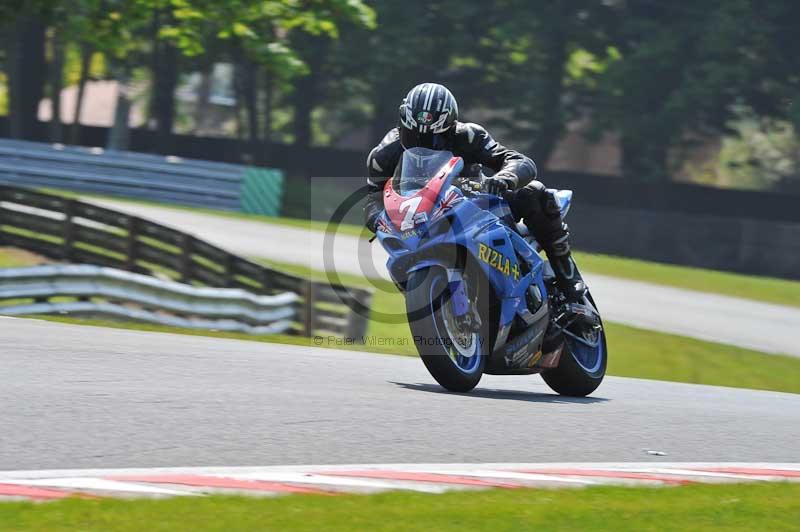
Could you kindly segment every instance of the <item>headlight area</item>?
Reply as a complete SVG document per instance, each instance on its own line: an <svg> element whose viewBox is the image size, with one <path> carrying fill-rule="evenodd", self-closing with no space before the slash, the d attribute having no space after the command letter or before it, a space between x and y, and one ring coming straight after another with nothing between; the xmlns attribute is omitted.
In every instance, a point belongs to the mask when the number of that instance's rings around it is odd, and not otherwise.
<svg viewBox="0 0 800 532"><path fill-rule="evenodd" d="M427 231L424 235L425 238L430 239L446 234L453 230L451 217L446 215L442 215L429 222Z"/></svg>
<svg viewBox="0 0 800 532"><path fill-rule="evenodd" d="M383 239L382 244L391 251L398 252L408 251L408 249L403 243L400 239L393 237L388 237Z"/></svg>

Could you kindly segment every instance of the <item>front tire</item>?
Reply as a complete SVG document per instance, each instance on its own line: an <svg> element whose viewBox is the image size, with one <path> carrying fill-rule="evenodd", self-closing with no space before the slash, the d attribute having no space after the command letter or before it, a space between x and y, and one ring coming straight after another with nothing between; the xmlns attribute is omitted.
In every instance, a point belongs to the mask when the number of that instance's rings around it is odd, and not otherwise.
<svg viewBox="0 0 800 532"><path fill-rule="evenodd" d="M606 371L608 356L605 332L601 322L601 328L598 334L596 347L592 348L569 336L565 335L565 343L558 367L542 373L542 378L552 390L561 395L577 397L585 397L597 389L603 380ZM589 293L586 300L594 306L594 302Z"/></svg>
<svg viewBox="0 0 800 532"><path fill-rule="evenodd" d="M483 326L479 332L465 333L456 329L448 306L451 305L447 274L443 268L434 267L416 271L410 274L407 285L406 306L409 324L419 354L428 371L439 384L450 391L463 393L472 390L480 381L486 361L486 355L489 344L488 335L483 333L488 328ZM473 287L468 286L471 305L477 304L472 292ZM490 317L485 315L481 317L486 323Z"/></svg>

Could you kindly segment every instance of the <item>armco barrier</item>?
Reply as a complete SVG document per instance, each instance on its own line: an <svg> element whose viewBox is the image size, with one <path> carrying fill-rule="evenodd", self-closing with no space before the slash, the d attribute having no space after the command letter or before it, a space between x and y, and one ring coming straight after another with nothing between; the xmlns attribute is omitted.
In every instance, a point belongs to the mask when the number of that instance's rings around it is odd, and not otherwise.
<svg viewBox="0 0 800 532"><path fill-rule="evenodd" d="M256 294L272 295L287 292L298 294L297 313L290 332L310 336L322 333L330 333L360 339L365 333L372 293L367 290L310 281L254 263L185 233L137 217L100 207L81 201L22 188L0 185L0 245L19 247L60 261L103 266L178 281L185 284L224 288L241 288Z"/></svg>
<svg viewBox="0 0 800 532"><path fill-rule="evenodd" d="M240 289L198 287L115 269L89 265L43 265L34 267L0 269L0 314L11 315L70 313L120 317L153 323L189 328L242 332L253 334L271 334L289 331L296 316L298 296L290 292L269 296L259 296Z"/></svg>
<svg viewBox="0 0 800 532"><path fill-rule="evenodd" d="M56 188L74 191L118 195L126 197L237 211L273 216L280 214L284 182L283 173L277 170L127 152L111 152L96 148L86 148L11 140L0 140L0 184Z"/></svg>

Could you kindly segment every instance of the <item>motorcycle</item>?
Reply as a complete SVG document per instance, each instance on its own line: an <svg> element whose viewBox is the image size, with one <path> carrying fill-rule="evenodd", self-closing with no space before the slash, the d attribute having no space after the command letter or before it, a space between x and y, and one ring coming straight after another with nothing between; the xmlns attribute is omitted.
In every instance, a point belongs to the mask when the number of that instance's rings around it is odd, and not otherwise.
<svg viewBox="0 0 800 532"><path fill-rule="evenodd" d="M386 182L383 193L384 211L377 222L376 236L388 255L387 268L396 286L405 296L407 317L417 350L428 371L441 386L453 392L468 392L477 385L483 374L539 374L556 393L571 396L587 396L603 381L607 363L606 339L601 318L588 290L580 304L569 304L559 290L551 266L539 256L541 249L524 224L515 222L506 198L481 192L480 183L461 175L465 162L448 151L413 148L405 151L392 179ZM572 191L555 191L563 217L571 207Z"/></svg>

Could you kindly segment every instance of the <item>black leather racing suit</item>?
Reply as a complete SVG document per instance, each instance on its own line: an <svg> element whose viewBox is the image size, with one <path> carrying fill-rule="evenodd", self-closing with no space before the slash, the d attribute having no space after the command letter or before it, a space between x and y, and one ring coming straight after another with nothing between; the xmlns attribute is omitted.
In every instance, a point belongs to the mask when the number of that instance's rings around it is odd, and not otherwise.
<svg viewBox="0 0 800 532"><path fill-rule="evenodd" d="M516 220L522 219L549 256L554 252L559 255L569 252L567 227L561 220L559 208L551 194L547 193L544 185L536 180L537 170L535 163L529 158L500 144L479 124L456 122L455 130L446 149L463 158L466 167L478 163L496 172L494 177L501 178L507 182L509 190L516 191L509 203ZM382 140L367 156L368 177L367 181L369 192L364 212L366 226L374 232L376 220L384 209L382 193L386 181L392 177L404 150L400 141L398 128L394 128L388 132Z"/></svg>

